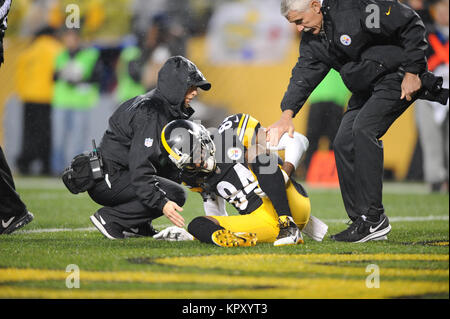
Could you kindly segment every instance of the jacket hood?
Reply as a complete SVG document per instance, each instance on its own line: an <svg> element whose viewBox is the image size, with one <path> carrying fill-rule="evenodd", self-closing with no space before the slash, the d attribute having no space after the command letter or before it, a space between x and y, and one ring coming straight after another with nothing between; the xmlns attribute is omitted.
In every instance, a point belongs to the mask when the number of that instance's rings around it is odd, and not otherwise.
<svg viewBox="0 0 450 319"><path fill-rule="evenodd" d="M194 63L182 56L176 56L169 58L160 70L158 74L157 88L159 92L169 103L172 106L178 111L184 108L184 98L186 93L191 86L196 86L206 91L211 88L211 84L206 79Z"/></svg>

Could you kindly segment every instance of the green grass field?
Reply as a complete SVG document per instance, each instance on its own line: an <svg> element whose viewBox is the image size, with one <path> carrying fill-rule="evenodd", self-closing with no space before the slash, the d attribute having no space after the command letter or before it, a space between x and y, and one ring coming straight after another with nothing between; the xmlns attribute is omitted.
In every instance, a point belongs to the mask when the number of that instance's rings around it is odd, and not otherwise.
<svg viewBox="0 0 450 319"><path fill-rule="evenodd" d="M250 248L222 248L196 242L163 242L148 238L141 238L112 241L105 238L93 227L88 217L100 207L85 194L71 195L57 179L17 178L16 183L21 196L35 216L34 221L14 234L0 237L0 298L157 298L161 299L234 298L268 299L335 298L449 298L449 195L428 194L422 184L386 184L384 190L384 204L392 226L388 241L369 242L364 244L337 243L330 240L329 236L347 227L345 213L339 191L307 188L311 199L313 215L325 221L329 226L329 232L323 242L316 242L306 236L304 245L277 248L269 244L259 244ZM199 195L191 193L183 211L186 222L203 213ZM67 265L76 265L80 271L80 288L68 288L66 283L73 283L73 272L66 272ZM162 216L153 223L160 230L171 224Z"/></svg>

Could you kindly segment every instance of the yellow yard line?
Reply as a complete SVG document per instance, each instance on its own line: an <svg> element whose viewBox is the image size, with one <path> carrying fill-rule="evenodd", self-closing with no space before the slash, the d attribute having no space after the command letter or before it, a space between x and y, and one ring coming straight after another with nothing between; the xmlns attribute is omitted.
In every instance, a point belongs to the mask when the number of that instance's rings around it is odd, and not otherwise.
<svg viewBox="0 0 450 319"><path fill-rule="evenodd" d="M205 271L201 273L184 272L178 273L171 273L144 271L123 271L105 272L80 270L81 289L40 289L40 282L51 281L61 281L63 285L70 274L62 270L28 269L6 268L0 270L0 298L174 298L294 298L384 298L449 292L448 280L449 274L448 269L416 269L379 267L380 281L380 288L366 288L366 278L370 273L366 273L366 266L382 261L394 260L399 261L411 260L420 261L449 261L448 255L422 254L366 254L344 255L323 254L309 255L228 255L161 258L153 261L160 264L176 265L180 268L194 266ZM193 287L192 290L168 290L164 289L146 290L86 290L82 288L84 282L135 283L159 284L160 288L167 284L187 283L192 285L205 284L224 285L223 289L206 289ZM208 273L208 269L219 269L237 271L236 275L227 275ZM270 273L268 276L239 275L238 271ZM7 285L15 282L32 282L34 288ZM444 277L442 281L425 281L424 276ZM283 275L289 273L300 276L287 277ZM345 265L350 262L360 262L349 266ZM333 275L339 275L343 278L337 278Z"/></svg>
<svg viewBox="0 0 450 319"><path fill-rule="evenodd" d="M94 298L103 299L118 298L185 299L207 298L216 299L228 298L285 299L322 298L387 298L401 296L410 296L426 294L448 293L448 283L421 282L407 281L391 281L381 282L380 288L366 288L364 280L327 279L291 279L292 287L287 288L278 286L273 288L254 289L255 287L251 286L247 288L203 290L198 289L186 290L83 290L82 286L78 289L47 289L0 286L0 298L85 298ZM194 281L202 275L196 275L190 278ZM185 276L192 276L192 274L185 274Z"/></svg>
<svg viewBox="0 0 450 319"><path fill-rule="evenodd" d="M184 257L164 258L155 260L155 262L163 264L172 265L195 266L196 268L207 269L241 270L257 272L284 273L299 273L354 276L367 276L366 269L368 265L375 264L380 261L449 261L449 255L421 254L367 254L345 255L327 254L293 255L253 254L251 255L232 255ZM398 268L380 267L380 276L399 276L403 277L408 276L449 276L448 269L416 269ZM351 262L360 262L360 266L349 263Z"/></svg>
<svg viewBox="0 0 450 319"><path fill-rule="evenodd" d="M184 261L198 262L199 258L206 261L211 260L229 262L230 259L237 259L241 260L246 258L250 258L255 261L260 260L273 260L281 258L290 259L294 258L302 261L319 262L336 262L359 261L382 261L386 260L399 261L413 260L434 261L449 261L449 255L439 254L389 254L381 253L379 254L306 254L302 255L272 254L258 254L236 255L217 255L203 256L158 258L157 261L174 261L182 259Z"/></svg>

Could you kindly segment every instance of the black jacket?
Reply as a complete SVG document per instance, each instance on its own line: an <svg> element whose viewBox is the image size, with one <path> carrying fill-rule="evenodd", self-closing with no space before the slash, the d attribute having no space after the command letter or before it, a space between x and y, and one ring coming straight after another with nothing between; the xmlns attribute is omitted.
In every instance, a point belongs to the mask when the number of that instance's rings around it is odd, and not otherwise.
<svg viewBox="0 0 450 319"><path fill-rule="evenodd" d="M425 53L428 46L425 36L426 32L425 26L418 15L409 7L396 1L366 0L347 0L343 1L331 0L323 0L322 11L324 18L322 31L320 35L314 35L303 32L300 47L300 56L297 63L293 69L289 85L281 104L282 110L292 109L296 115L311 93L327 74L332 67L340 72L341 67L350 62L360 62L361 54L370 47L378 45L395 45L404 48L404 60L402 64L402 70L417 74L423 73L427 68ZM378 10L379 16L379 22L374 23L373 16L374 10Z"/></svg>
<svg viewBox="0 0 450 319"><path fill-rule="evenodd" d="M184 107L184 97L188 89L193 85L200 86L207 81L194 64L181 56L169 58L158 74L157 88L145 94L124 102L109 119L109 126L103 137L99 148L106 163L113 161L114 166L131 172L131 182L135 189L137 195L144 205L152 209L157 208L161 210L168 200L164 192L159 188L155 175L170 177L170 173L176 171L173 167L167 166L168 161L163 157L160 146L160 134L164 126L169 122L175 119L187 119L194 113L193 109Z"/></svg>
<svg viewBox="0 0 450 319"><path fill-rule="evenodd" d="M3 39L5 32L7 28L7 15L8 15L12 0L0 0L0 65L2 64L4 60L3 47Z"/></svg>

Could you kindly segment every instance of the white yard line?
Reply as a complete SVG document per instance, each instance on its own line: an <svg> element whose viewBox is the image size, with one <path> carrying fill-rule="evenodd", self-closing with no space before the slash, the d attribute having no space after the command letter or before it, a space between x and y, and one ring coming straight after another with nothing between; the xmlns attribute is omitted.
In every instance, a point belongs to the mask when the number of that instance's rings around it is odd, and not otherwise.
<svg viewBox="0 0 450 319"><path fill-rule="evenodd" d="M84 228L54 228L40 229L20 230L14 233L46 233L63 232L82 231L93 231L97 229L94 227L86 227Z"/></svg>
<svg viewBox="0 0 450 319"><path fill-rule="evenodd" d="M54 178L32 177L23 177L17 176L19 177L13 177L17 188L28 189L48 190L59 189L65 189L65 185L60 178Z"/></svg>
<svg viewBox="0 0 450 319"><path fill-rule="evenodd" d="M434 221L439 220L448 221L450 216L444 215L430 215L428 216L417 216L389 217L390 222L409 222L430 221ZM54 228L40 229L20 230L15 233L25 233L23 234L32 233L46 233L65 232L82 231L88 232L98 230L94 227L87 227L83 228ZM349 219L323 219L323 222L328 223L345 223L349 221ZM171 224L161 224L159 225L154 225L158 228L163 228L168 227L173 225Z"/></svg>
<svg viewBox="0 0 450 319"><path fill-rule="evenodd" d="M97 228L93 227L85 227L83 228L52 228L21 230L15 232L13 232L18 234L21 233L25 234L32 233L45 233L66 232L89 232L97 230ZM170 226L174 226L171 224L163 224L159 225L154 225L157 229L161 228L165 228Z"/></svg>

